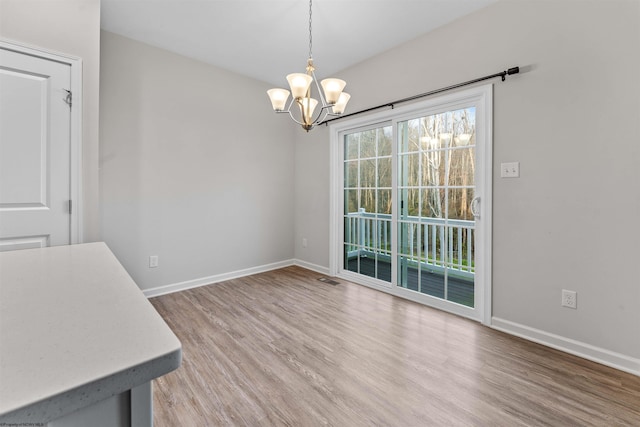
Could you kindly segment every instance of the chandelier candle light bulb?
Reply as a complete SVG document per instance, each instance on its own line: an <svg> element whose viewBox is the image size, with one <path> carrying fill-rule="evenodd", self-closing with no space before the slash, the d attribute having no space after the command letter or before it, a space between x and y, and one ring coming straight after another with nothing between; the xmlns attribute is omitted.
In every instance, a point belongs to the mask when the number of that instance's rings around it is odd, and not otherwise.
<svg viewBox="0 0 640 427"><path fill-rule="evenodd" d="M301 111L305 124L311 123L311 120L313 116L314 111L318 103L318 102L315 98L302 98L299 104Z"/></svg>
<svg viewBox="0 0 640 427"><path fill-rule="evenodd" d="M327 103L332 105L337 103L342 92L346 84L347 83L343 80L332 78L328 78L323 80L322 80L321 84L325 94L325 98Z"/></svg>
<svg viewBox="0 0 640 427"><path fill-rule="evenodd" d="M300 99L305 97L308 91L313 80L313 78L309 75L301 73L293 73L286 76L287 80L290 86L292 95L294 99Z"/></svg>
<svg viewBox="0 0 640 427"><path fill-rule="evenodd" d="M271 100L274 111L280 112L285 110L286 102L289 96L289 91L285 89L274 88L267 91L268 94Z"/></svg>
<svg viewBox="0 0 640 427"><path fill-rule="evenodd" d="M342 92L339 97L338 102L334 105L332 109L334 114L339 115L343 113L348 102L350 98L349 94L345 92Z"/></svg>
<svg viewBox="0 0 640 427"><path fill-rule="evenodd" d="M275 113L288 113L292 120L301 125L307 132L317 125L323 123L327 116L337 116L343 113L350 98L349 94L343 92L346 82L340 79L330 78L321 81L322 91L315 75L312 54L312 19L312 0L309 0L309 56L307 62L306 73L293 73L286 76L291 92L285 89L275 88L267 91ZM314 113L320 101L311 97L312 85L314 81L321 101L320 109L314 119ZM296 119L290 108L294 102L300 107L300 120ZM286 106L290 93L293 100Z"/></svg>

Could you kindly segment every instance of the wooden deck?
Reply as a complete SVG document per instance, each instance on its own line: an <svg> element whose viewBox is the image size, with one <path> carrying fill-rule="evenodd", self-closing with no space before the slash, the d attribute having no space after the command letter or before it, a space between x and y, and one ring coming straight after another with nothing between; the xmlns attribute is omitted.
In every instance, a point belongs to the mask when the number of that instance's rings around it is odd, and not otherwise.
<svg viewBox="0 0 640 427"><path fill-rule="evenodd" d="M409 267L407 270L407 276L406 281L403 287L439 298L445 299L445 290L444 275L428 271L424 267L420 273L420 280L418 280L418 269ZM474 281L449 276L447 279L447 300L470 307L474 306ZM373 258L360 258L360 273L371 277L375 277L385 281L391 282L391 263L378 260L377 264L378 269L376 277L376 260ZM358 262L356 257L349 261L348 270L358 272Z"/></svg>

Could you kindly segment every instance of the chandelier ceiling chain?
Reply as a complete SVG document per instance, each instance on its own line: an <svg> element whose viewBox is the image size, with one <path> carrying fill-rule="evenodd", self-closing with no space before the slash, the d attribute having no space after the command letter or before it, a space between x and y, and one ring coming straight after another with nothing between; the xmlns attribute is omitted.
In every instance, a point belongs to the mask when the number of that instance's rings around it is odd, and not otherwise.
<svg viewBox="0 0 640 427"><path fill-rule="evenodd" d="M323 123L327 116L338 116L342 114L350 97L343 89L346 84L344 80L329 78L322 80L319 84L315 74L312 53L312 0L309 0L309 55L306 68L306 73L295 73L286 75L291 91L280 88L271 89L267 91L275 113L288 113L292 120L301 125L307 132L319 124ZM321 104L320 110L314 115L318 100L311 97L311 84L314 80ZM299 106L299 121L295 116L291 109L294 102ZM287 107L289 94L293 96Z"/></svg>
<svg viewBox="0 0 640 427"><path fill-rule="evenodd" d="M308 58L312 59L312 0L310 0L309 5L309 54Z"/></svg>

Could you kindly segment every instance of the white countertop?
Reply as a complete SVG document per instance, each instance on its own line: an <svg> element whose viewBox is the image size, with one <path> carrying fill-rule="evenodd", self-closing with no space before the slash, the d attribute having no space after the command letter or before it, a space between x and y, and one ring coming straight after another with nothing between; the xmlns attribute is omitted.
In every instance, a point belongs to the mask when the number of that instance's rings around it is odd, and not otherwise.
<svg viewBox="0 0 640 427"><path fill-rule="evenodd" d="M178 368L181 361L181 345L179 341L104 243L87 244L15 251L0 253L0 422L46 422L142 384Z"/></svg>

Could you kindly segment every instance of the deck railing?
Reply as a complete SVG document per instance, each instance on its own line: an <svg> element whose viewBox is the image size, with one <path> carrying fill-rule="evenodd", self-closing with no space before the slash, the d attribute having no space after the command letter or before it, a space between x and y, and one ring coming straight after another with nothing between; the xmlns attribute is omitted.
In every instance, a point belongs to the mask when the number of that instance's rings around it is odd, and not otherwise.
<svg viewBox="0 0 640 427"><path fill-rule="evenodd" d="M407 263L436 271L447 269L461 276L471 277L474 273L474 263L475 221L409 216L404 216L398 222L402 239L399 240L398 253ZM361 208L358 212L348 213L345 219L345 247L348 257L363 256L371 257L375 256L379 259L391 261L392 215L370 213Z"/></svg>

